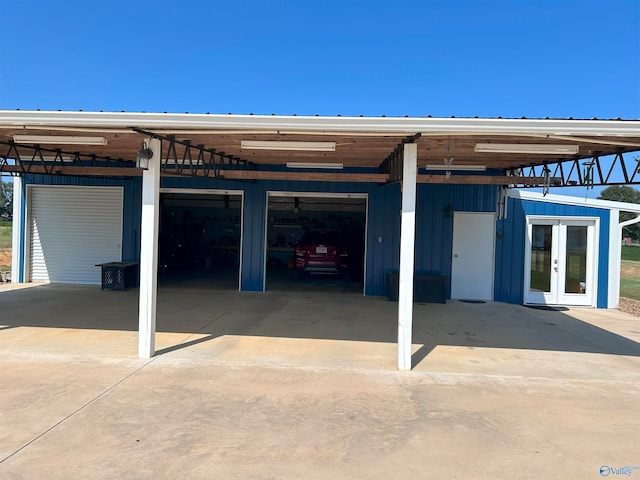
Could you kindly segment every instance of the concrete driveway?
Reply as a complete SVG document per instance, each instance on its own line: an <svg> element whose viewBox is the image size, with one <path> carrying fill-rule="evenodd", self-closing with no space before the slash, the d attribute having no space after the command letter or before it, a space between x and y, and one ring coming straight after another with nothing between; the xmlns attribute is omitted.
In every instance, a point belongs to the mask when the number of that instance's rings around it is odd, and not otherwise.
<svg viewBox="0 0 640 480"><path fill-rule="evenodd" d="M497 303L471 304L461 303L415 305L413 372L396 372L396 304L381 298L366 298L356 294L270 292L259 294L172 288L160 289L157 343L159 355L150 360L137 360L137 291L103 292L94 287L41 286L25 289L0 289L0 478L386 478L409 476L416 478L601 478L600 470L628 467L631 479L640 476L640 320L619 312L582 309L547 311Z"/></svg>

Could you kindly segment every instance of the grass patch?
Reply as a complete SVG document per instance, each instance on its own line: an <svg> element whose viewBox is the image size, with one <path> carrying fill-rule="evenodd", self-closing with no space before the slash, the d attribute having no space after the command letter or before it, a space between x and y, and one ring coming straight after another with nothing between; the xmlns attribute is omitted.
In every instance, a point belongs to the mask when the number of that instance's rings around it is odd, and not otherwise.
<svg viewBox="0 0 640 480"><path fill-rule="evenodd" d="M0 221L0 249L10 249L12 244L12 222L8 221Z"/></svg>
<svg viewBox="0 0 640 480"><path fill-rule="evenodd" d="M640 246L626 245L622 247L622 252L621 256L622 260L636 261L640 262Z"/></svg>
<svg viewBox="0 0 640 480"><path fill-rule="evenodd" d="M623 297L640 301L640 276L626 276L621 278L620 291L620 296Z"/></svg>
<svg viewBox="0 0 640 480"><path fill-rule="evenodd" d="M620 296L640 301L640 261L635 261L623 259L621 263ZM638 247L628 247L631 248L635 248L636 250L640 250Z"/></svg>

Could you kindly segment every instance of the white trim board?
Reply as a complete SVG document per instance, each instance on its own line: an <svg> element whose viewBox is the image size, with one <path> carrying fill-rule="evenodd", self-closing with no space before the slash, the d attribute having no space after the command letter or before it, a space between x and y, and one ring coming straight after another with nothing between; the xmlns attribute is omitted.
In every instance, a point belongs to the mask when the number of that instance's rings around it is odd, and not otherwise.
<svg viewBox="0 0 640 480"><path fill-rule="evenodd" d="M583 198L571 196L548 194L546 196L541 193L515 189L509 189L507 192L508 197L524 200L528 200L567 205L571 205L622 211L636 213L640 213L640 204L594 199Z"/></svg>

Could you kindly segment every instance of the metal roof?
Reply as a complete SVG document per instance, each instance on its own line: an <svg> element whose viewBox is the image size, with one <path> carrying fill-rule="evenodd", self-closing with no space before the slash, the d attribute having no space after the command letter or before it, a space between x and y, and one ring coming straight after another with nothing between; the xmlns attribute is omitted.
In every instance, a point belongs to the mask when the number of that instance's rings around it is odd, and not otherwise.
<svg viewBox="0 0 640 480"><path fill-rule="evenodd" d="M430 117L261 115L125 112L48 111L34 110L0 110L0 158L18 154L24 159L32 158L34 145L15 144L15 135L86 136L97 135L105 139L104 145L50 145L50 154L58 149L64 152L133 162L143 140L151 135L163 139L163 157L169 154L169 147L176 147L175 158L206 152L229 161L240 161L264 168L284 167L288 162L336 163L355 168L381 168L390 157L397 154L399 146L407 142L418 143L418 166L443 165L444 160L469 166L480 166L505 172L527 167L623 154L640 150L640 120L602 119L500 118ZM335 152L256 150L243 148L242 141L335 142ZM511 153L479 152L476 144L518 144L544 146L555 145L573 146L576 152L551 155L537 152ZM2 145L13 151L2 153ZM190 151L196 145L200 150Z"/></svg>

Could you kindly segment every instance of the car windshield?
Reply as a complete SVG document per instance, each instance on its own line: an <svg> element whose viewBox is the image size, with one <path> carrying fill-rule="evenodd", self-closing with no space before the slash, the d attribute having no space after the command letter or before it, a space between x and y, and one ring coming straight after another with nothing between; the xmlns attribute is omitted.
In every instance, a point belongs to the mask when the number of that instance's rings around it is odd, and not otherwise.
<svg viewBox="0 0 640 480"><path fill-rule="evenodd" d="M339 238L337 232L331 231L306 231L300 240L300 244L305 245L313 245L311 244L319 245L337 245L340 243Z"/></svg>

